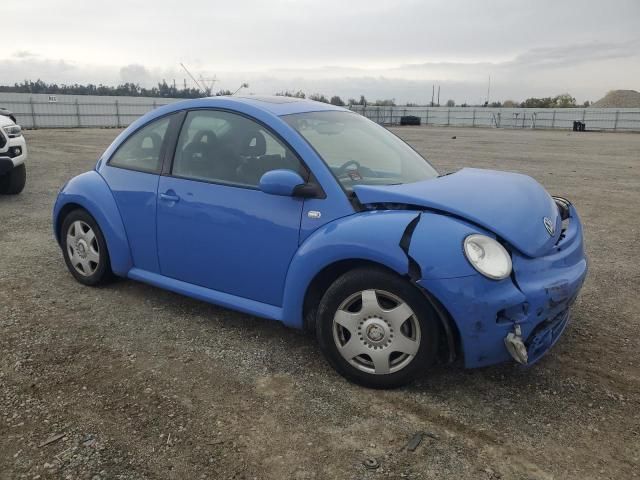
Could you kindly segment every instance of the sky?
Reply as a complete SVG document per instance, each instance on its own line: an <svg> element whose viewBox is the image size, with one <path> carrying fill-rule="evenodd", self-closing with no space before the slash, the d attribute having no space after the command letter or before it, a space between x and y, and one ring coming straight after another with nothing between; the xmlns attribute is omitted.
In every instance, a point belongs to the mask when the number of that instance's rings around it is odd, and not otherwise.
<svg viewBox="0 0 640 480"><path fill-rule="evenodd" d="M59 83L88 83L114 85L127 81L150 87L163 80L195 86L179 64L183 62L197 78L217 79L213 88L235 90L246 81L250 86L243 93L270 94L285 90L302 90L309 94L339 95L344 99L365 95L369 100L394 98L397 103L431 101L433 84L440 87L440 103L452 99L459 103L479 104L486 101L490 79L489 101L549 96L569 92L580 102L599 99L612 89L640 89L640 0L383 0L239 0L222 2L217 0L145 1L22 0L2 3L3 47L0 51L0 84L11 84L27 79Z"/></svg>

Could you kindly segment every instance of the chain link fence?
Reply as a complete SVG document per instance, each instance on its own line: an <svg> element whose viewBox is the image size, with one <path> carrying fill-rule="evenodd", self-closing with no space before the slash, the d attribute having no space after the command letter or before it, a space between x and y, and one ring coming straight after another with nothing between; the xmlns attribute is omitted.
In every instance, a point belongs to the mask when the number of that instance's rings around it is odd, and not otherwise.
<svg viewBox="0 0 640 480"><path fill-rule="evenodd" d="M60 95L0 93L0 106L13 112L19 124L28 129L45 128L75 128L92 127L115 128L125 127L146 113L156 108L182 99L133 97L112 97L104 96Z"/></svg>
<svg viewBox="0 0 640 480"><path fill-rule="evenodd" d="M419 117L422 125L478 127L549 129L572 129L574 122L583 122L588 130L613 131L631 131L640 132L640 109L590 108L569 108L547 109L517 108L450 107L400 107L351 105L351 109L376 122L385 125L400 125L402 117L411 116Z"/></svg>
<svg viewBox="0 0 640 480"><path fill-rule="evenodd" d="M351 109L378 123L385 125L399 125L403 116L419 117L422 125L507 128L572 129L575 121L584 123L587 130L640 132L640 109L590 108L569 108L547 109L461 107L393 107L352 105ZM13 111L19 123L26 128L126 127L140 116L158 107L181 100L169 98L120 97L0 93L0 106Z"/></svg>

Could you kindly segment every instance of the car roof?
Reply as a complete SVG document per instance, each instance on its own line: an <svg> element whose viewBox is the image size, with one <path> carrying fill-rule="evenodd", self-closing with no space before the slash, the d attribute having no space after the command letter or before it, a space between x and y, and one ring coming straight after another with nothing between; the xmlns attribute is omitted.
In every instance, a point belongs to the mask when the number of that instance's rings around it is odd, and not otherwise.
<svg viewBox="0 0 640 480"><path fill-rule="evenodd" d="M345 108L325 103L312 100L281 96L268 96L249 95L245 96L223 96L202 98L180 102L171 105L177 107L174 109L191 108L202 108L219 106L223 106L227 107L234 104L244 104L267 112L278 116L298 113L324 111L349 111Z"/></svg>

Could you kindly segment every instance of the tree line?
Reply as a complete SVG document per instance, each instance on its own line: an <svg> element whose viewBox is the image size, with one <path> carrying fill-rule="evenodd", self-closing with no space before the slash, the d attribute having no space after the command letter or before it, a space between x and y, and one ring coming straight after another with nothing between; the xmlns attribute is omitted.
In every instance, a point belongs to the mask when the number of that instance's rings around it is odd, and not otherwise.
<svg viewBox="0 0 640 480"><path fill-rule="evenodd" d="M138 84L128 82L115 86L88 84L84 85L80 84L75 84L67 85L65 84L47 83L39 79L36 81L26 80L21 83L15 83L13 86L5 85L0 86L0 92L28 93L37 94L58 94L81 95L118 96L152 97L175 98L196 98L207 96L207 92L203 92L194 88L178 88L174 85L170 85L165 81L159 82L156 86L149 88L142 87Z"/></svg>
<svg viewBox="0 0 640 480"><path fill-rule="evenodd" d="M143 87L136 83L128 82L115 86L88 84L68 84L47 83L40 79L34 81L28 80L10 85L0 85L0 92L42 94L118 96L176 98L199 98L213 96L228 96L233 94L229 89L222 89L214 92L209 88L200 89L187 87L179 88L174 84L168 84L165 80L150 88ZM394 100L378 100L374 102L368 102L362 94L359 99L348 99L345 103L340 96L327 97L322 94L312 94L308 96L301 90L295 91L282 91L274 94L280 96L287 96L299 98L304 98L340 106L353 104L358 105L371 105L392 106L396 105Z"/></svg>
<svg viewBox="0 0 640 480"><path fill-rule="evenodd" d="M139 84L128 82L115 86L88 84L65 84L47 83L39 79L35 81L28 80L12 85L0 85L0 92L28 93L37 94L55 94L146 97L165 98L181 98L186 99L213 96L224 96L232 95L232 91L224 89L213 92L209 87L203 90L187 87L179 88L174 84L168 84L165 80L150 88L141 87ZM588 107L591 103L587 101L580 105L576 104L576 99L567 93L553 96L540 98L532 97L520 102L509 100L502 102L498 101L481 105L471 105L464 103L457 105L455 101L451 99L446 102L444 106L451 107L459 106L463 107L474 106L478 107L531 108L559 108ZM301 90L283 90L274 95L309 99L339 106L355 105L368 106L396 106L395 99L378 99L370 102L363 94L358 98L350 98L345 101L338 95L328 96L318 93L307 95ZM415 103L407 103L403 106L425 106ZM431 103L426 106L440 106L439 104Z"/></svg>
<svg viewBox="0 0 640 480"><path fill-rule="evenodd" d="M509 100L502 102L498 101L490 103L486 102L481 105L472 105L465 103L458 104L452 99L447 100L444 106L451 107L490 107L497 108L501 107L508 108L563 108L588 107L591 103L587 101L580 105L577 104L576 99L569 94L565 93L551 97L546 97L540 98L532 97L520 102ZM301 90L293 91L286 90L275 94L279 96L285 96L299 98L308 98L313 100L340 106L351 105L374 106L397 106L395 99L388 99L368 101L363 94L358 99L350 98L345 102L338 96L328 97L322 94L312 94L307 97L305 93ZM440 107L441 105L431 101L428 106L410 102L401 106L412 107L426 106L435 107Z"/></svg>

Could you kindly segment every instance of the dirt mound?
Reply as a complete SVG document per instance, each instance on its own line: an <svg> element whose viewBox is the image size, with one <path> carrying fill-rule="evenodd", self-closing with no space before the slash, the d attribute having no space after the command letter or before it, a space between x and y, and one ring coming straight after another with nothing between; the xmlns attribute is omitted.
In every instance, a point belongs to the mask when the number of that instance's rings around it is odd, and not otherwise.
<svg viewBox="0 0 640 480"><path fill-rule="evenodd" d="M601 99L591 105L592 107L609 108L640 108L640 92L633 90L615 90L611 91Z"/></svg>

